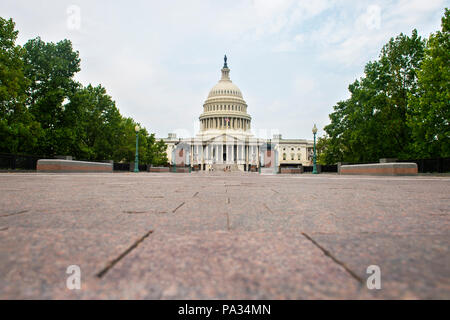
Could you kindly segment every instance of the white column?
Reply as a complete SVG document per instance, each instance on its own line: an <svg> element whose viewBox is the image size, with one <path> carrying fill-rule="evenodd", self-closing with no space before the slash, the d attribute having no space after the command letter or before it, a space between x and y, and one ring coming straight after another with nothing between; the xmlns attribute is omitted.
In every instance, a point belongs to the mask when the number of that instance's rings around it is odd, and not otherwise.
<svg viewBox="0 0 450 320"><path fill-rule="evenodd" d="M245 147L245 159L247 167L248 170L249 158L249 147L247 144Z"/></svg>
<svg viewBox="0 0 450 320"><path fill-rule="evenodd" d="M240 153L241 155L240 150L240 145L238 142L237 147L237 158L236 156L237 160L238 164L240 160Z"/></svg>
<svg viewBox="0 0 450 320"><path fill-rule="evenodd" d="M231 159L232 163L234 163L234 142L233 145L231 147L231 156L232 154Z"/></svg>
<svg viewBox="0 0 450 320"><path fill-rule="evenodd" d="M251 164L253 164L254 156L253 158L254 152L254 147L252 144L250 151L250 160Z"/></svg>
<svg viewBox="0 0 450 320"><path fill-rule="evenodd" d="M230 156L229 155L229 146L228 141L225 146L226 148L226 163L230 162L229 161Z"/></svg>

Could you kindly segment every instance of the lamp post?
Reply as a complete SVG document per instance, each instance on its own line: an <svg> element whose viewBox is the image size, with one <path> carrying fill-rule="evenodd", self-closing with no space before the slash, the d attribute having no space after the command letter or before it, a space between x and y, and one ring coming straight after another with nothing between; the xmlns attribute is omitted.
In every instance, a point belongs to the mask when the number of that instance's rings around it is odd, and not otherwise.
<svg viewBox="0 0 450 320"><path fill-rule="evenodd" d="M314 126L312 130L312 132L314 136L314 146L313 163L313 174L318 174L317 170L316 159L316 135L318 131L318 130L315 123Z"/></svg>
<svg viewBox="0 0 450 320"><path fill-rule="evenodd" d="M135 159L135 163L134 172L137 173L139 172L138 161L139 163L138 154L138 142L139 138L138 133L139 135L140 128L137 124L135 127L136 137L136 146Z"/></svg>

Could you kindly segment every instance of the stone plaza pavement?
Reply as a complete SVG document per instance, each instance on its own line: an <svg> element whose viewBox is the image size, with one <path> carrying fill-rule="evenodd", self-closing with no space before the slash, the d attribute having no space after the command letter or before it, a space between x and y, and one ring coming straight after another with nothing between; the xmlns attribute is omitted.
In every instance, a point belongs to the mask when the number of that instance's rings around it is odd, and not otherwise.
<svg viewBox="0 0 450 320"><path fill-rule="evenodd" d="M194 173L190 174L157 173L71 174L3 173L0 177L0 299L426 299L450 299L450 218L450 177L383 177L326 175L266 176L255 174ZM71 264L81 267L81 290L66 289L67 269ZM366 280L369 276L366 271L369 265L378 265L381 270L381 290L368 290Z"/></svg>

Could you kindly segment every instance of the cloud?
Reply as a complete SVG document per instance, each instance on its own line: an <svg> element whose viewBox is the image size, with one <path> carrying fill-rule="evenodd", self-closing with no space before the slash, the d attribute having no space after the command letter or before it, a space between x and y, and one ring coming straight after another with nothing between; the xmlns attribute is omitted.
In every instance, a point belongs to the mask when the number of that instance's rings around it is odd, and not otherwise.
<svg viewBox="0 0 450 320"><path fill-rule="evenodd" d="M376 5L370 5L369 7L368 5L366 12L359 17L359 21L356 23L363 24L366 26L368 30L379 30L381 27L381 10L380 6Z"/></svg>
<svg viewBox="0 0 450 320"><path fill-rule="evenodd" d="M196 0L184 1L135 1L128 3L99 0L51 1L5 0L0 3L2 17L13 17L17 23L20 44L39 35L46 41L56 41L67 38L72 40L82 59L82 70L77 76L81 83L103 84L123 114L134 118L160 137L179 128L177 132L191 135L195 132L202 106L209 90L219 79L223 55L227 53L232 71L232 79L241 89L249 105L249 112L254 117L253 128L278 128L283 136L302 138L310 136L313 122L323 127L335 103L346 96L348 84L360 75L366 62L376 57L384 43L401 32L409 33L416 27L423 36L438 29L444 6L448 4L448 0L387 0L365 1L335 0L249 0L220 2ZM72 4L80 9L80 28L77 27L76 10L68 10Z"/></svg>

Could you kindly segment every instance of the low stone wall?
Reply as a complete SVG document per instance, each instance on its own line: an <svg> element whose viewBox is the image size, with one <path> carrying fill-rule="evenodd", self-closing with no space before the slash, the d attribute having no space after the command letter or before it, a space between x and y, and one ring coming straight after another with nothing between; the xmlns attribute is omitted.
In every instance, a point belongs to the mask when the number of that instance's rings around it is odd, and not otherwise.
<svg viewBox="0 0 450 320"><path fill-rule="evenodd" d="M289 168L281 167L280 172L282 174L299 174L303 173L303 168Z"/></svg>
<svg viewBox="0 0 450 320"><path fill-rule="evenodd" d="M340 174L347 175L389 175L393 176L398 175L418 175L418 169L417 164L413 163L376 163L372 164L350 165L340 165Z"/></svg>
<svg viewBox="0 0 450 320"><path fill-rule="evenodd" d="M69 173L82 173L86 172L91 173L99 173L97 172L106 173L113 173L113 164L109 163L86 162L82 161L62 160L58 159L40 159L37 163L37 172L51 172L56 173L60 172Z"/></svg>
<svg viewBox="0 0 450 320"><path fill-rule="evenodd" d="M148 172L169 172L169 167L149 167L148 170Z"/></svg>

